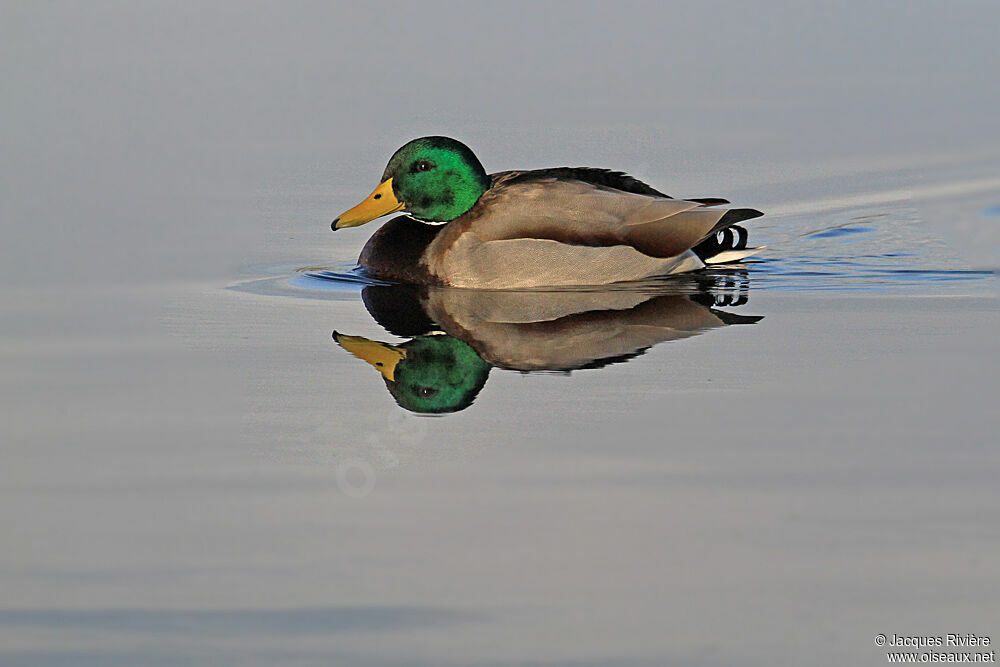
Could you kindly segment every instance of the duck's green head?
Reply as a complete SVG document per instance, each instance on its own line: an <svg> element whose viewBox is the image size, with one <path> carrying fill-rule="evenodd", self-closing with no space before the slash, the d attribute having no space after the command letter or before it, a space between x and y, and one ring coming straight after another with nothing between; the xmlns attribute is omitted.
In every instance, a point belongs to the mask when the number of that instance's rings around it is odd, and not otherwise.
<svg viewBox="0 0 1000 667"><path fill-rule="evenodd" d="M465 342L447 335L429 335L421 336L401 345L393 345L355 336L348 336L334 332L334 338L339 345L356 357L369 363L380 372L390 393L400 406L412 412L434 414L455 412L466 408L471 404L485 383L492 367L486 362Z"/></svg>
<svg viewBox="0 0 1000 667"><path fill-rule="evenodd" d="M398 211L404 211L421 221L442 223L455 219L470 209L490 186L490 180L479 160L465 144L451 138L433 136L413 140L397 150L391 158L382 176L379 186L361 203L335 219L331 226L333 230L361 225L376 218Z"/></svg>

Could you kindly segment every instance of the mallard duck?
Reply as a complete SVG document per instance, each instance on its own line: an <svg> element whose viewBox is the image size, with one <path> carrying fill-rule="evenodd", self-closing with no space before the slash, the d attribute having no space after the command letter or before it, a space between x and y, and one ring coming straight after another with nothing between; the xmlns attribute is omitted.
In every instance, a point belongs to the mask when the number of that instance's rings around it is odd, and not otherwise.
<svg viewBox="0 0 1000 667"><path fill-rule="evenodd" d="M713 208L730 202L723 199L675 199L622 172L586 167L566 167L488 174L468 146L448 137L433 136L415 139L394 152L377 187L363 202L334 219L333 230L357 226L390 213L407 212L383 225L367 242L357 262L370 275L400 282L491 289L600 285L702 269L707 263L734 261L755 252L746 246L746 231L735 224L764 214L757 210Z"/></svg>

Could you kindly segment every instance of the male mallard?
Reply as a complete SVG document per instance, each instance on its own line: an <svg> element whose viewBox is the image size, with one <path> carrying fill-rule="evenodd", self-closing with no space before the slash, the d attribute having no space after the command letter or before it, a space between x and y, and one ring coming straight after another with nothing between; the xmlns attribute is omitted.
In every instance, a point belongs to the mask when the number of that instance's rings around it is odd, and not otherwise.
<svg viewBox="0 0 1000 667"><path fill-rule="evenodd" d="M410 214L392 219L371 237L359 256L359 266L374 276L403 282L492 289L605 284L702 269L706 262L733 261L753 253L746 246L746 231L734 224L763 215L758 210L709 208L729 202L723 199L675 200L625 173L579 166L488 174L472 151L459 141L445 137L425 137L408 142L391 157L378 186L368 198L332 221L333 230L355 226L399 210Z"/></svg>

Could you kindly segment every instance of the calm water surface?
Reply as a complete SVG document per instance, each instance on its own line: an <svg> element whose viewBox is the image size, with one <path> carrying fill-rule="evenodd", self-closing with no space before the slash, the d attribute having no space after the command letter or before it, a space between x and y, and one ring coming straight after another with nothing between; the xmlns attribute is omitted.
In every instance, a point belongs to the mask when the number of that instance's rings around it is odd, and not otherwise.
<svg viewBox="0 0 1000 667"><path fill-rule="evenodd" d="M106 4L93 9L16 9L3 24L8 75L0 352L4 464L0 468L0 665L722 665L885 664L874 635L972 633L1000 639L1000 514L997 393L999 145L995 133L995 6L971 3L940 10L887 9L747 11L733 5L646 9L648 22L587 6L568 25L553 5L531 21L474 8L448 18L472 54L454 59L455 39L435 39L441 21L412 9L174 10ZM749 227L766 251L744 265L601 291L498 293L376 285L350 271L373 225L331 235L328 220L370 190L392 150L411 137L449 133L471 144L490 170L578 163L623 168L678 196L722 196L769 212ZM713 50L700 49L707 24L718 28Z"/></svg>

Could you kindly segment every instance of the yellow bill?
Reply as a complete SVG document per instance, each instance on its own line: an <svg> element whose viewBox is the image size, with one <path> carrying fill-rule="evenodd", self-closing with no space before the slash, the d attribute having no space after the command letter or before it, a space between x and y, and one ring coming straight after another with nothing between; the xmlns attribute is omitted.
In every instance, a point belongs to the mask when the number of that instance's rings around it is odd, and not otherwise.
<svg viewBox="0 0 1000 667"><path fill-rule="evenodd" d="M379 217L402 210L404 204L396 199L392 189L392 177L381 183L364 201L337 217L330 226L334 230L361 225Z"/></svg>
<svg viewBox="0 0 1000 667"><path fill-rule="evenodd" d="M372 365L389 381L394 381L394 375L397 364L406 357L406 351L390 344L371 340L358 336L349 336L334 332L334 338L339 345L354 356Z"/></svg>

